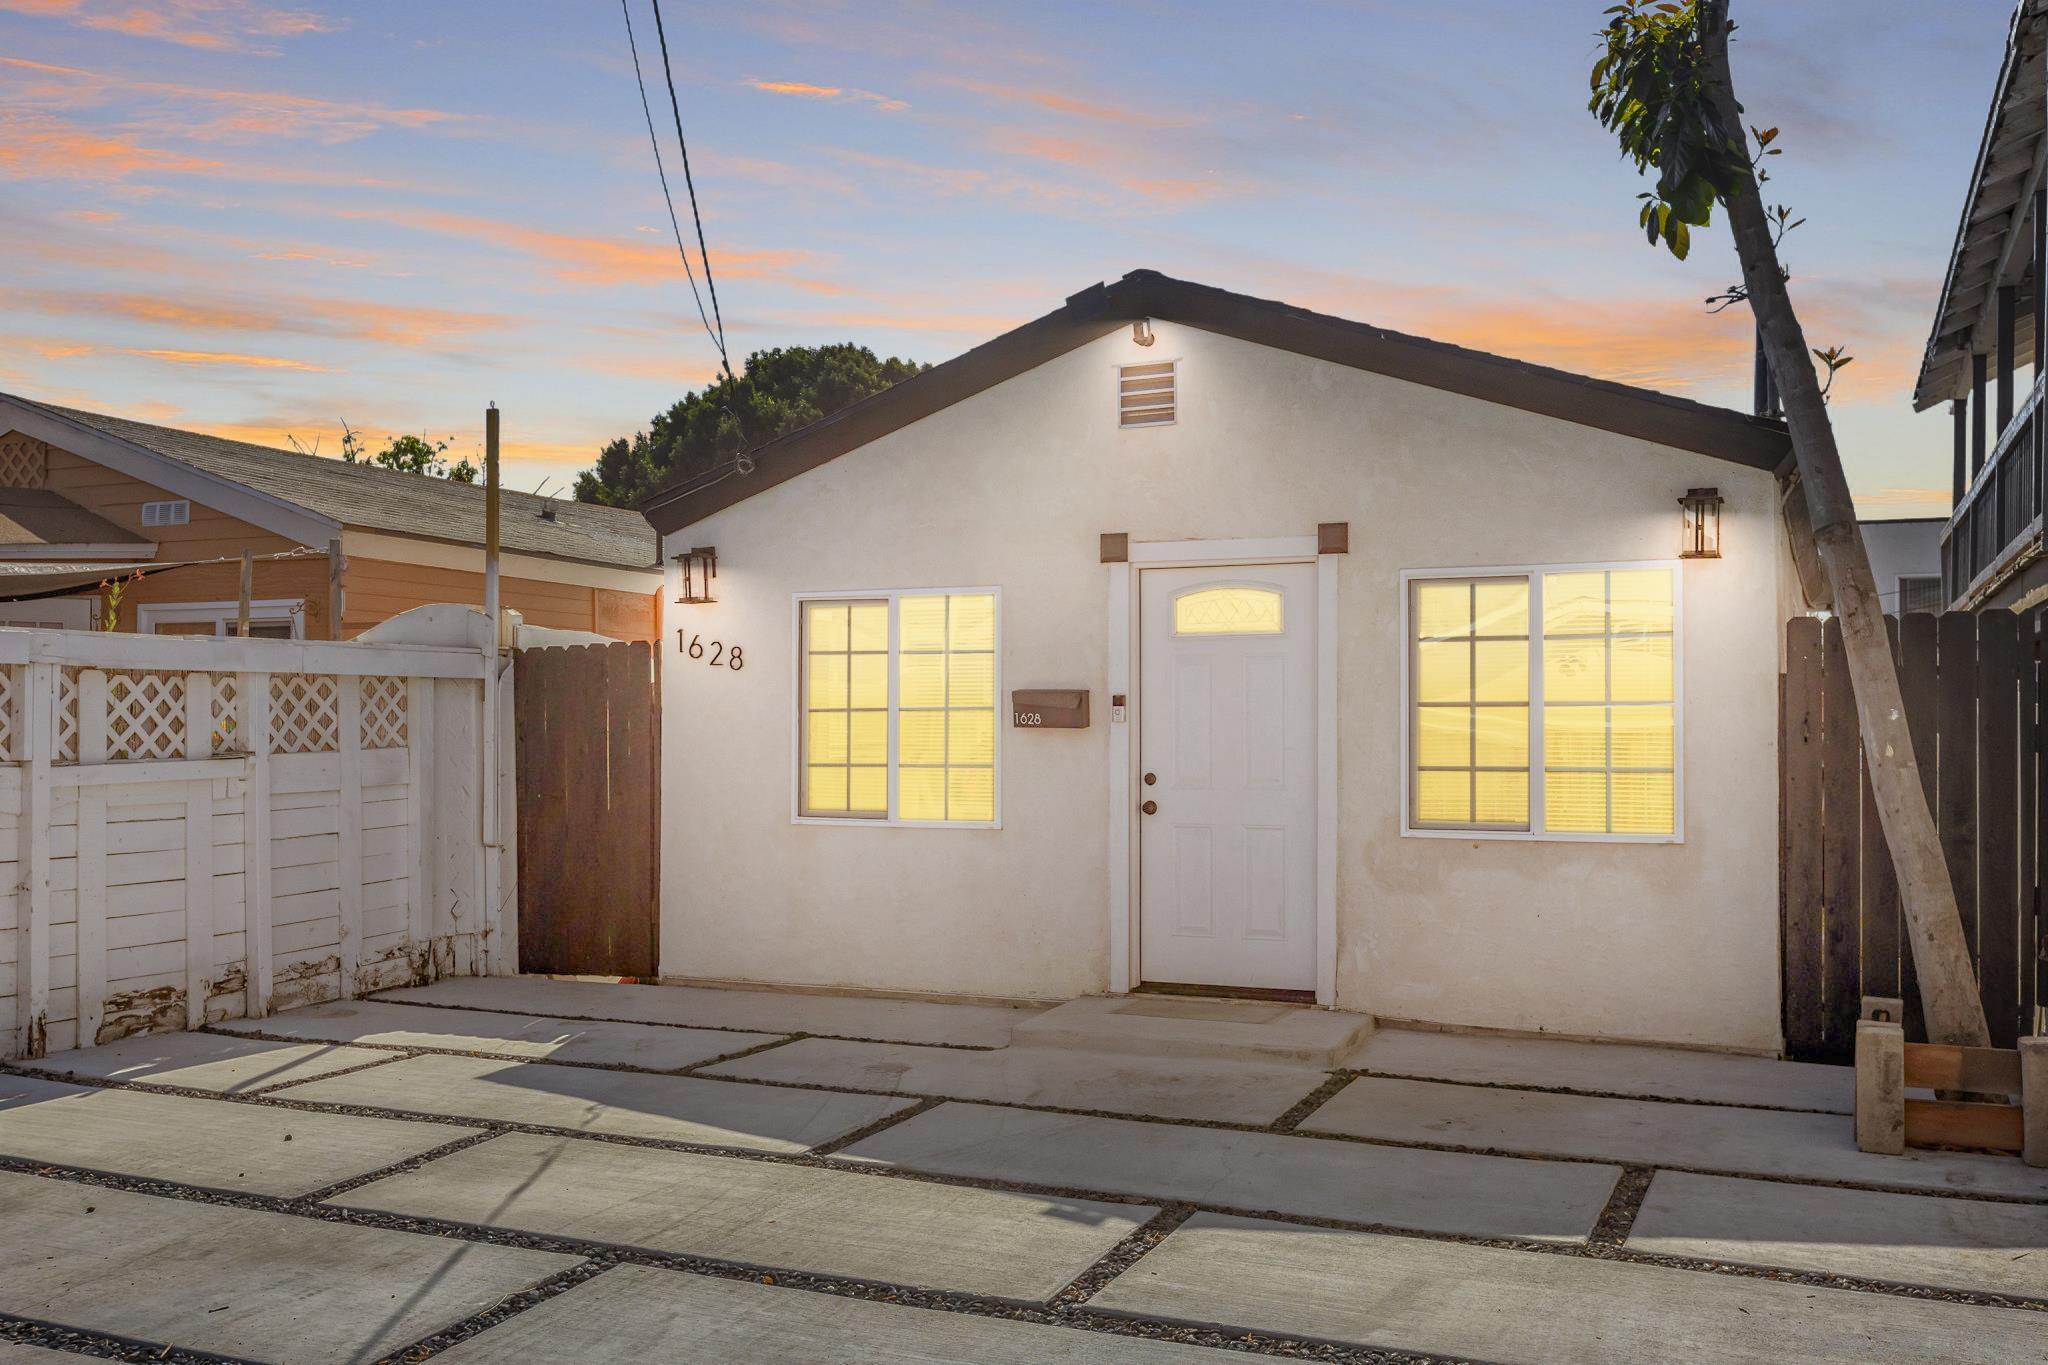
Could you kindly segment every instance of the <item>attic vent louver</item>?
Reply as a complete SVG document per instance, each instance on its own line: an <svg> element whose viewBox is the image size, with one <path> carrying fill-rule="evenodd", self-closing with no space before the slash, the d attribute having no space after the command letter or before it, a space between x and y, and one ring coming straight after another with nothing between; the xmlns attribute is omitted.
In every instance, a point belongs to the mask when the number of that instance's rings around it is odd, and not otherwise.
<svg viewBox="0 0 2048 1365"><path fill-rule="evenodd" d="M1119 425L1124 428L1143 427L1171 424L1176 420L1176 361L1119 366Z"/></svg>
<svg viewBox="0 0 2048 1365"><path fill-rule="evenodd" d="M186 500L144 502L142 506L142 523L146 528L189 524L190 503Z"/></svg>

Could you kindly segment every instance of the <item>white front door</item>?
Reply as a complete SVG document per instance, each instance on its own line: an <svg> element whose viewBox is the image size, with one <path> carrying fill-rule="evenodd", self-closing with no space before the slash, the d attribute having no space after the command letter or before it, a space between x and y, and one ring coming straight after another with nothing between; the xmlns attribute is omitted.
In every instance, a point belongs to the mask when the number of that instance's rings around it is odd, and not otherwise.
<svg viewBox="0 0 2048 1365"><path fill-rule="evenodd" d="M1316 677L1316 574L1312 563L1235 568L1141 570L1140 803L1140 965L1144 982L1309 991L1315 987Z"/></svg>

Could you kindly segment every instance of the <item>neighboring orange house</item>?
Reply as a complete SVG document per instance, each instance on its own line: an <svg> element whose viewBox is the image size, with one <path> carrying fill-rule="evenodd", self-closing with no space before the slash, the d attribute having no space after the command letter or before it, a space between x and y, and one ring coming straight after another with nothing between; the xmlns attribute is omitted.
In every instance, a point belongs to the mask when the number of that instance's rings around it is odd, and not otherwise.
<svg viewBox="0 0 2048 1365"><path fill-rule="evenodd" d="M233 634L243 551L254 552L251 635L313 639L346 638L412 607L441 601L482 605L484 489L45 404L0 392L0 624L96 629L107 624L107 581L120 581L114 629L158 633ZM661 575L655 533L637 511L504 492L501 515L503 602L531 625L593 632L625 640L652 640L659 631ZM331 618L337 545L340 627Z"/></svg>

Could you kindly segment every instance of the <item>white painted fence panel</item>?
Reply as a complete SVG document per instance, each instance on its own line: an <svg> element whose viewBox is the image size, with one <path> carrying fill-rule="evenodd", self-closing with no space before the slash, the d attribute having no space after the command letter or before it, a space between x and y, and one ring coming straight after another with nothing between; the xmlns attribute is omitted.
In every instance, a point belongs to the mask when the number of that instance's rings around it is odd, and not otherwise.
<svg viewBox="0 0 2048 1365"><path fill-rule="evenodd" d="M516 971L516 920L510 842L486 829L484 711L487 693L500 717L510 716L510 676L469 613L430 607L392 635L405 642L328 644L0 629L0 1021L4 1055L33 1055L329 1000L448 975ZM513 745L496 744L499 792L510 792Z"/></svg>

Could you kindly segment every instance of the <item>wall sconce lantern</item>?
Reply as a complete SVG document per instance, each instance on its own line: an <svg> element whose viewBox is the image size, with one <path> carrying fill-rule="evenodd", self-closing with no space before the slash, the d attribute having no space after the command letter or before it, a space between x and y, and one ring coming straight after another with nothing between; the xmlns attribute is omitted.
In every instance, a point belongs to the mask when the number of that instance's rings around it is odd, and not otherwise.
<svg viewBox="0 0 2048 1365"><path fill-rule="evenodd" d="M708 604L716 600L711 594L711 586L716 574L716 547L697 547L673 557L682 568L682 595L675 600L680 604Z"/></svg>
<svg viewBox="0 0 2048 1365"><path fill-rule="evenodd" d="M1722 498L1716 488L1693 488L1680 499L1682 514L1682 539L1680 557L1686 559L1721 557L1720 539Z"/></svg>
<svg viewBox="0 0 2048 1365"><path fill-rule="evenodd" d="M1133 322L1132 327L1132 338L1135 344L1141 347L1149 347L1154 344L1156 337L1151 326L1149 319L1140 319Z"/></svg>

